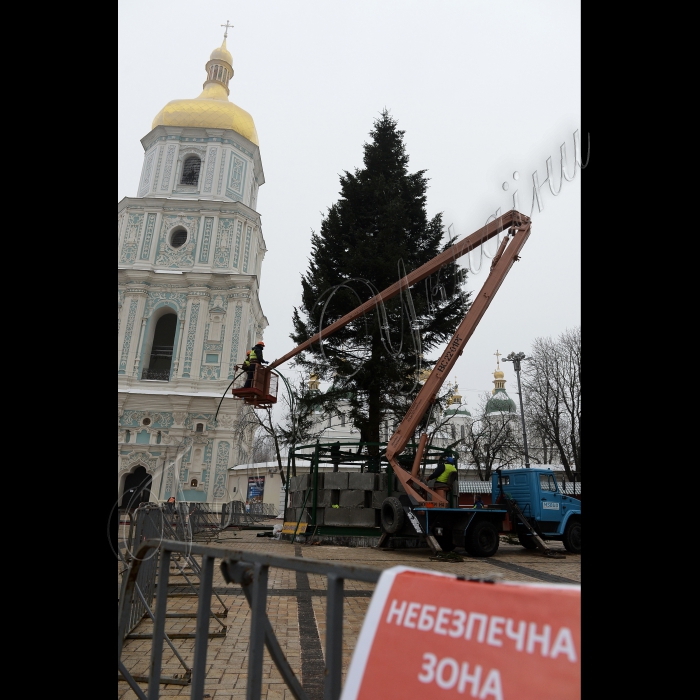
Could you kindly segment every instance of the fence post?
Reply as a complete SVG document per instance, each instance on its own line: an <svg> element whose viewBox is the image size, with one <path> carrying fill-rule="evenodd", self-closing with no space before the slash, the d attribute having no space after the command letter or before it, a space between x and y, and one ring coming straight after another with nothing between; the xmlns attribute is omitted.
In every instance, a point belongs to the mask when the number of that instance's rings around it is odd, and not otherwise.
<svg viewBox="0 0 700 700"><path fill-rule="evenodd" d="M316 526L317 507L318 493L317 495L318 485L318 472L319 450L319 441L317 438L312 466L313 472L313 499L312 520L312 524Z"/></svg>
<svg viewBox="0 0 700 700"><path fill-rule="evenodd" d="M289 505L289 500L288 496L289 492L290 467L291 453L294 449L294 445L292 445L291 450L288 454L286 479L285 486L285 496L283 516L283 523L286 518L286 512Z"/></svg>
<svg viewBox="0 0 700 700"><path fill-rule="evenodd" d="M160 556L159 569L157 579L155 615L152 634L152 645L148 689L148 698L158 698L159 692L159 685L161 673L167 604L170 560L170 552L166 549Z"/></svg>
<svg viewBox="0 0 700 700"><path fill-rule="evenodd" d="M202 697L206 675L206 661L208 641L209 623L213 582L214 558L205 554L203 558L196 623L196 633L193 665L192 670L192 697Z"/></svg>
<svg viewBox="0 0 700 700"><path fill-rule="evenodd" d="M254 566L254 584L251 608L251 618L249 648L249 659L246 700L260 700L262 688L263 656L265 644L265 637L266 607L268 576L268 566L256 562Z"/></svg>
<svg viewBox="0 0 700 700"><path fill-rule="evenodd" d="M326 674L324 684L324 698L331 700L338 700L341 693L342 665L343 615L343 595L344 579L330 573L327 578L326 647Z"/></svg>

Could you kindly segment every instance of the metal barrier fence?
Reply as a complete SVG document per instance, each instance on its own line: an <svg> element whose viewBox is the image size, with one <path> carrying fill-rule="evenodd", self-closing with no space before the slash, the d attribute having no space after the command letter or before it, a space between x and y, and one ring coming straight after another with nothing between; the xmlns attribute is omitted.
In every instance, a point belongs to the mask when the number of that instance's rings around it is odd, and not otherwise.
<svg viewBox="0 0 700 700"><path fill-rule="evenodd" d="M138 578L135 583L136 597L133 601L129 613L129 620L124 634L130 634L148 612L154 598L156 574L158 563L158 551L156 550L149 559L141 562ZM126 552L122 553L119 547L118 554L125 567L129 565L135 546L148 539L161 539L163 535L163 527L154 517L138 517L142 513L147 512L148 506L142 506L134 511L131 517L128 536L126 538ZM122 592L125 584L125 577L122 581Z"/></svg>
<svg viewBox="0 0 700 700"><path fill-rule="evenodd" d="M273 504L263 503L252 503L250 506L250 514L255 517L262 519L276 518L279 512L279 508Z"/></svg>
<svg viewBox="0 0 700 700"><path fill-rule="evenodd" d="M130 522L128 535L126 539L128 550L133 551L134 545L145 538L144 534L137 535L137 527L146 527L143 514L140 519L138 514L159 512L163 521L157 527L160 535L149 534L148 537L162 536L181 541L202 540L209 542L217 538L218 534L225 526L220 517L212 508L210 504L198 502L183 502L175 504L159 504L147 502L141 503L139 507L129 514Z"/></svg>
<svg viewBox="0 0 700 700"><path fill-rule="evenodd" d="M239 527L252 526L266 519L276 518L279 512L279 508L273 504L257 503L249 504L247 511L246 506L242 501L232 501L222 504L220 520L222 529L229 526Z"/></svg>
<svg viewBox="0 0 700 700"><path fill-rule="evenodd" d="M198 510L189 508L187 503L179 504L181 508L144 502L132 513L129 531L125 539L126 553L118 549L118 556L124 567L119 599L120 630L124 618L123 631L124 638L150 638L151 634L136 634L135 629L147 617L154 621L153 603L157 586L160 552L159 548L152 549L146 557L139 561L139 555L134 553L145 542L180 541L184 548L181 553L171 558L177 569L173 576L183 577L185 593L166 591L166 595L198 595L197 581L201 578L201 567L191 552L192 544L192 528L211 527L210 513L200 509L200 517L196 517ZM184 670L182 678L162 677L160 683L188 684L191 676L191 670L172 641L176 638L190 638L196 635L178 634L163 635L166 642ZM224 608L216 614L209 615L221 626L221 631L210 633L210 636L225 636L226 625L221 618L226 617L228 610L219 596L214 594ZM127 578L136 562L138 574L133 583L133 594L126 596ZM120 658L120 671L124 677L143 682L147 678L140 676L132 676L123 666ZM181 617L188 615L174 613L168 616ZM123 602L128 599L130 603L125 608Z"/></svg>
<svg viewBox="0 0 700 700"><path fill-rule="evenodd" d="M218 514L213 511L209 504L198 502L181 502L174 505L174 521L178 540L186 541L192 538L197 539L202 539L208 542L214 539L222 528L220 523Z"/></svg>
<svg viewBox="0 0 700 700"><path fill-rule="evenodd" d="M119 602L119 671L140 700L156 700L159 696L159 684L163 682L162 675L164 642L168 642L165 627L171 559L178 556L201 557L193 662L191 672L191 700L203 700L212 601L214 564L219 559L223 577L228 584L240 584L251 611L246 700L259 700L262 692L264 645L290 691L296 700L308 700L308 696L287 660L267 615L268 574L270 567L323 576L327 579L326 644L323 700L338 700L341 692L344 588L345 579L377 584L382 571L360 566L345 566L291 557L268 555L247 551L167 540L148 539L142 542L131 562ZM131 618L130 611L137 592L139 577L143 565L155 557L158 552L158 577L150 659L150 675L145 679L131 675L124 665L122 656L126 634ZM138 684L139 680L148 684L147 696Z"/></svg>

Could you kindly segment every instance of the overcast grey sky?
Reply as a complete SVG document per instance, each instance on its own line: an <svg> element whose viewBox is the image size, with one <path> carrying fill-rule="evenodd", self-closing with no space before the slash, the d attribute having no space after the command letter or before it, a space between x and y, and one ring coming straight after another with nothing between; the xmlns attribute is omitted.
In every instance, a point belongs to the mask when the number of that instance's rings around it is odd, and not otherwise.
<svg viewBox="0 0 700 700"><path fill-rule="evenodd" d="M300 277L308 265L311 230L318 232L324 212L339 198L339 174L362 166L362 146L382 108L387 108L405 133L410 172L425 169L430 180L427 196L428 216L439 213L460 239L484 225L489 214L513 208L512 192L518 189L521 212L531 214L532 176L536 170L541 184L546 177L546 161L551 155L558 187L560 145L565 143L572 173L575 130L580 131L585 164L587 135L582 131L580 81L580 2L571 0L435 0L430 3L407 0L334 2L330 0L263 0L253 3L169 0L119 0L118 199L136 194L144 157L140 140L150 131L153 118L169 100L199 96L205 77L204 67L212 50L221 44L226 20L233 24L226 42L235 68L228 98L254 116L266 182L260 189L257 206L268 251L262 266L260 298L269 325L265 333L266 356L270 361L293 349L291 315L301 299ZM451 373L470 411L476 409L479 393L493 389L494 352L529 351L535 337L553 337L580 324L581 171L577 169L574 181L564 182L556 198L544 184L542 212L535 206L531 236ZM468 275L467 290L479 291L491 261L485 260L481 273ZM517 400L517 381L511 365L502 363L510 395ZM293 375L289 362L279 368L287 376Z"/></svg>

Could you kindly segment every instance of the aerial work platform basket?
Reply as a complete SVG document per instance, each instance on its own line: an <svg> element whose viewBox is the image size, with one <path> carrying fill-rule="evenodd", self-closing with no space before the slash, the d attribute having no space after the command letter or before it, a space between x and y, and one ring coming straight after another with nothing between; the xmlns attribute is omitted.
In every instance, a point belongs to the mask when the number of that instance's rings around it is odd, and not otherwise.
<svg viewBox="0 0 700 700"><path fill-rule="evenodd" d="M275 372L255 362L248 370L242 364L234 366L236 376L232 390L233 398L243 399L245 404L258 408L264 408L276 403L279 377Z"/></svg>

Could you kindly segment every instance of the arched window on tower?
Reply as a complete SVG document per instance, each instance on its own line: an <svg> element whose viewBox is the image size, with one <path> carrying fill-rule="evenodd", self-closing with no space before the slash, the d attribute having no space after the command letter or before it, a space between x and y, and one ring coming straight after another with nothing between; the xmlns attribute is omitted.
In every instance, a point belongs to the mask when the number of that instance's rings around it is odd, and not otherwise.
<svg viewBox="0 0 700 700"><path fill-rule="evenodd" d="M175 313L166 313L157 320L150 352L148 368L144 368L141 378L145 380L154 380L169 381L177 322L177 317Z"/></svg>
<svg viewBox="0 0 700 700"><path fill-rule="evenodd" d="M196 185L198 184L201 165L201 161L199 157L195 156L190 156L185 159L183 166L180 184L187 185Z"/></svg>

